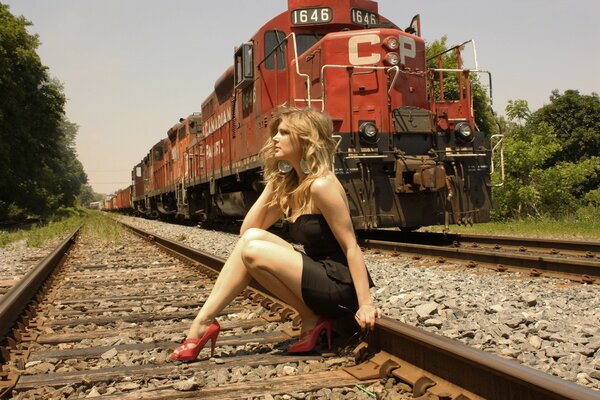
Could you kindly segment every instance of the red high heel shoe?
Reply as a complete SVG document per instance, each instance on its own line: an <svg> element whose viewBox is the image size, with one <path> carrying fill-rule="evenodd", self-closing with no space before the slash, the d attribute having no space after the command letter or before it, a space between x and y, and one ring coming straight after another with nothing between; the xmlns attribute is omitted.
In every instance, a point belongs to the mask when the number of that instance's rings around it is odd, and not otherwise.
<svg viewBox="0 0 600 400"><path fill-rule="evenodd" d="M209 339L211 339L211 357L215 356L214 355L216 340L220 332L220 326L217 321L213 321L201 338L187 338L182 345L181 345L171 354L170 359L177 361L194 361ZM190 348L187 344L194 344L195 346Z"/></svg>
<svg viewBox="0 0 600 400"><path fill-rule="evenodd" d="M316 324L312 329L301 334L299 341L288 347L287 352L290 353L300 353L312 351L316 344L323 330L326 330L328 342L328 346L329 352L331 348L332 321L321 317Z"/></svg>

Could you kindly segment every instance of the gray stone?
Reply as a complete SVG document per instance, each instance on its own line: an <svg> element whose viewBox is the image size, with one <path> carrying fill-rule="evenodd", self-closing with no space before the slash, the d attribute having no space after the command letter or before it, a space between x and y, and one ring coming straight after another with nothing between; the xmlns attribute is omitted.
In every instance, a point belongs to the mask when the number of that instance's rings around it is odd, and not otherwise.
<svg viewBox="0 0 600 400"><path fill-rule="evenodd" d="M325 364L330 367L332 366L345 364L344 363L348 360L346 358L340 357L332 357L334 358L329 358L325 360Z"/></svg>
<svg viewBox="0 0 600 400"><path fill-rule="evenodd" d="M555 360L558 360L559 358L567 356L567 352L565 352L561 345L557 347L550 347L546 348L545 353L547 357L551 357Z"/></svg>
<svg viewBox="0 0 600 400"><path fill-rule="evenodd" d="M539 337L534 335L535 336L530 336L528 341L531 346L536 349L540 349L542 345L542 341Z"/></svg>
<svg viewBox="0 0 600 400"><path fill-rule="evenodd" d="M504 310L504 309L501 304L496 304L491 306L486 310L490 313L498 313Z"/></svg>
<svg viewBox="0 0 600 400"><path fill-rule="evenodd" d="M509 347L509 348L502 349L500 352L502 355L510 357L515 358L521 353L519 350L512 348Z"/></svg>
<svg viewBox="0 0 600 400"><path fill-rule="evenodd" d="M537 297L533 294L528 294L522 297L523 301L529 306L535 306L537 303Z"/></svg>
<svg viewBox="0 0 600 400"><path fill-rule="evenodd" d="M89 398L100 397L101 395L98 391L96 387L94 386L90 391L86 398Z"/></svg>
<svg viewBox="0 0 600 400"><path fill-rule="evenodd" d="M112 348L101 355L101 359L102 358L106 360L110 359L114 357L118 354L118 351L114 348Z"/></svg>
<svg viewBox="0 0 600 400"><path fill-rule="evenodd" d="M179 381L173 384L173 388L176 390L181 391L190 391L195 390L199 388L199 384L198 383L194 377L184 381Z"/></svg>
<svg viewBox="0 0 600 400"><path fill-rule="evenodd" d="M125 382L123 383L119 383L115 385L116 388L122 391L131 390L135 390L140 388L140 386L138 383L132 382Z"/></svg>
<svg viewBox="0 0 600 400"><path fill-rule="evenodd" d="M525 320L520 316L514 316L504 321L504 324L511 328L516 328L520 326Z"/></svg>
<svg viewBox="0 0 600 400"><path fill-rule="evenodd" d="M435 318L431 318L424 321L424 325L429 327L434 326L439 328L440 327L444 324L443 323L440 319Z"/></svg>
<svg viewBox="0 0 600 400"><path fill-rule="evenodd" d="M419 317L419 318L423 319L432 314L436 311L438 307L438 303L434 302L428 302L415 307L415 310Z"/></svg>
<svg viewBox="0 0 600 400"><path fill-rule="evenodd" d="M477 322L473 321L467 321L463 323L461 327L458 328L460 332L461 331L477 331L481 328L479 324Z"/></svg>
<svg viewBox="0 0 600 400"><path fill-rule="evenodd" d="M32 367L27 369L27 373L32 374L46 374L55 370L55 365L51 363L46 362L42 362L38 364L37 364Z"/></svg>
<svg viewBox="0 0 600 400"><path fill-rule="evenodd" d="M590 382L590 376L586 373L578 373L576 376L577 382L582 383L580 384L585 384Z"/></svg>
<svg viewBox="0 0 600 400"><path fill-rule="evenodd" d="M283 369L283 374L286 375L294 375L297 371L298 370L294 367L290 366L284 366Z"/></svg>

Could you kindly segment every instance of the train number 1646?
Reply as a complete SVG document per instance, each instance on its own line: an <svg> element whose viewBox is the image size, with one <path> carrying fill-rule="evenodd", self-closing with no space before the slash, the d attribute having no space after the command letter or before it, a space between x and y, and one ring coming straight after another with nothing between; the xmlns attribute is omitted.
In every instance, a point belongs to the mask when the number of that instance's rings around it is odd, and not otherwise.
<svg viewBox="0 0 600 400"><path fill-rule="evenodd" d="M320 8L313 8L297 9L292 11L292 22L294 25L309 24L318 24L330 22L332 18L332 12L331 8L327 7L322 7Z"/></svg>
<svg viewBox="0 0 600 400"><path fill-rule="evenodd" d="M378 19L378 15L375 13L360 9L354 8L351 11L351 19L354 24L363 25L375 25L379 23Z"/></svg>

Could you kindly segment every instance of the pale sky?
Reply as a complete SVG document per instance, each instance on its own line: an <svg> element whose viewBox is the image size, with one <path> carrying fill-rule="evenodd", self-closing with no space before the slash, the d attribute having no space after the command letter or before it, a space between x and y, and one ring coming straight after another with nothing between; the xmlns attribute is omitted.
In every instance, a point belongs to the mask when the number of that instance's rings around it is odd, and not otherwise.
<svg viewBox="0 0 600 400"><path fill-rule="evenodd" d="M67 118L80 126L77 142L77 150L94 191L107 194L129 185L131 170L178 119L200 110L201 103L213 89L214 82L232 62L234 47L247 40L268 20L287 9L287 0L220 0L215 2L195 0L0 0L9 6L13 15L22 15L34 24L29 32L39 34L42 43L38 52L51 75L63 82L68 100L66 108ZM379 12L402 28L408 26L413 15L420 14L423 37L432 42L446 33L450 46L475 38L479 68L492 71L495 111L502 114L509 99L526 99L533 110L545 105L552 90L578 89L583 94L600 93L600 0L585 0L419 1L379 0ZM467 66L475 66L469 56Z"/></svg>

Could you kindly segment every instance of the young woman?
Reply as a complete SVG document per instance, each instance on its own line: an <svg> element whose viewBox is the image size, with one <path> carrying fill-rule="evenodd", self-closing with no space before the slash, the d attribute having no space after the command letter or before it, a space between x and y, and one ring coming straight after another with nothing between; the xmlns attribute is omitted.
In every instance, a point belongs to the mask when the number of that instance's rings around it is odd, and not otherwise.
<svg viewBox="0 0 600 400"><path fill-rule="evenodd" d="M270 124L270 138L263 149L265 189L244 219L241 229L241 237L224 266L210 294L192 324L186 340L171 356L172 360L193 361L210 338L213 351L220 327L215 317L254 279L299 312L302 321L300 340L288 348L289 353L307 352L313 349L322 331L326 330L331 348L331 320L354 312L354 317L362 329L374 329L375 319L381 317L381 311L374 306L369 289L373 284L365 266L363 255L356 241L344 189L332 171L332 163L336 145L332 137L333 127L330 117L311 108L281 108ZM298 252L289 243L266 230L283 215L289 220L291 237L304 245L305 253Z"/></svg>

